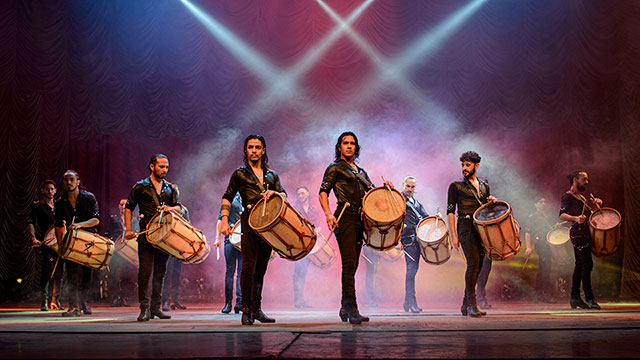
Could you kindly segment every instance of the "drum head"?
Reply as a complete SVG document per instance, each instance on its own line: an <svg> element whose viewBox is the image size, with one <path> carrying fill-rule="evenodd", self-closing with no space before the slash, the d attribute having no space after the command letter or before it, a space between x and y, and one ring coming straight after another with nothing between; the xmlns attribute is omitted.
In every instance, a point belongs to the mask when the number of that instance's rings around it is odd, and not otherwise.
<svg viewBox="0 0 640 360"><path fill-rule="evenodd" d="M418 239L425 242L430 243L436 242L443 238L443 236L447 234L448 230L445 222L441 219L435 216L431 216L421 220L416 229L416 234Z"/></svg>
<svg viewBox="0 0 640 360"><path fill-rule="evenodd" d="M478 222L488 222L499 219L508 214L510 210L510 206L505 202L499 201L492 204L486 204L479 208L474 214L474 220Z"/></svg>
<svg viewBox="0 0 640 360"><path fill-rule="evenodd" d="M55 234L55 227L51 226L47 231L44 236L43 243L47 246L51 247L55 245L57 245L57 240Z"/></svg>
<svg viewBox="0 0 640 360"><path fill-rule="evenodd" d="M603 208L593 213L590 219L591 224L595 229L602 230L607 230L612 229L619 225L621 221L621 216L616 210L608 208Z"/></svg>
<svg viewBox="0 0 640 360"><path fill-rule="evenodd" d="M556 225L548 232L547 237L547 243L554 245L561 245L567 242L570 238L569 234L569 230L567 227L560 225Z"/></svg>
<svg viewBox="0 0 640 360"><path fill-rule="evenodd" d="M314 231L317 236L316 242L313 248L309 253L309 255L313 254L317 252L325 245L326 239L323 235L314 228Z"/></svg>
<svg viewBox="0 0 640 360"><path fill-rule="evenodd" d="M278 195L272 195L266 203L266 209L264 209L265 205L265 201L261 200L255 205L249 216L249 225L256 231L270 225L279 217L284 205L284 200L282 196Z"/></svg>
<svg viewBox="0 0 640 360"><path fill-rule="evenodd" d="M232 229L232 233L230 234L229 239L230 242L236 249L241 250L241 241L242 237L241 232L242 234L241 222L239 219L234 225Z"/></svg>
<svg viewBox="0 0 640 360"><path fill-rule="evenodd" d="M378 187L368 192L363 200L363 210L366 215L374 221L386 223L387 222L392 222L402 216L406 210L406 205L405 200L401 193L394 189L390 191L385 187Z"/></svg>

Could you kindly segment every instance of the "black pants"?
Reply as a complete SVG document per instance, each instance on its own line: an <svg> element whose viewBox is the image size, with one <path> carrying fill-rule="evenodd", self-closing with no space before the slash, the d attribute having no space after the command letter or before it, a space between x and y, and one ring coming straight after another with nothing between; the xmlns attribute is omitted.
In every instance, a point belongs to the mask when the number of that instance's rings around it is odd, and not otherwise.
<svg viewBox="0 0 640 360"><path fill-rule="evenodd" d="M301 305L305 304L304 294L304 290L306 279L307 272L309 267L310 261L307 256L301 259L294 262L293 284L294 296L294 305Z"/></svg>
<svg viewBox="0 0 640 360"><path fill-rule="evenodd" d="M355 285L355 274L357 269L363 241L363 234L364 226L359 214L347 214L346 211L340 220L339 225L335 231L341 257L342 265L342 275L341 279L342 285L342 297L341 304L344 309L349 310L357 307Z"/></svg>
<svg viewBox="0 0 640 360"><path fill-rule="evenodd" d="M402 239L403 248L405 253L406 270L405 283L405 294L404 305L408 306L417 305L415 286L415 278L419 268L420 254L420 248L414 237L406 239Z"/></svg>
<svg viewBox="0 0 640 360"><path fill-rule="evenodd" d="M167 267L166 284L164 284L162 298L163 302L167 303L170 301L174 302L178 301L179 293L180 281L180 277L183 263L175 258L170 256L168 262Z"/></svg>
<svg viewBox="0 0 640 360"><path fill-rule="evenodd" d="M242 294L240 282L242 266L242 259L241 252L234 247L228 240L225 240L224 245L224 252L226 264L225 279L225 303L231 303L233 298L234 278L234 274L237 273L235 284L236 290L236 304L242 304Z"/></svg>
<svg viewBox="0 0 640 360"><path fill-rule="evenodd" d="M150 307L153 309L159 309L161 305L162 289L168 261L169 255L155 248L147 241L146 236L142 235L138 237L138 254L139 258L138 285L138 294L140 307ZM151 277L153 271L151 299L149 297L149 282Z"/></svg>
<svg viewBox="0 0 640 360"><path fill-rule="evenodd" d="M482 247L481 246L480 251L485 255L482 262L480 270L478 274L476 291L477 301L486 301L486 287L491 270L492 266L492 260L486 256Z"/></svg>
<svg viewBox="0 0 640 360"><path fill-rule="evenodd" d="M535 243L535 250L539 257L538 268L538 272L536 278L536 290L538 294L550 296L553 295L553 284L551 280L551 265L552 253L549 244L543 239L541 239Z"/></svg>
<svg viewBox="0 0 640 360"><path fill-rule="evenodd" d="M65 287L69 301L69 309L78 309L85 306L87 301L93 271L91 268L69 261L65 261L65 269L67 276L67 280L65 283Z"/></svg>
<svg viewBox="0 0 640 360"><path fill-rule="evenodd" d="M471 219L458 217L457 229L458 237L466 259L467 265L465 276L465 285L464 304L476 305L476 285L479 273L483 265L485 255L481 243L480 237Z"/></svg>
<svg viewBox="0 0 640 360"><path fill-rule="evenodd" d="M572 279L571 298L576 299L580 298L580 285L582 282L582 288L584 292L586 300L594 300L594 296L591 284L591 272L593 268L593 261L591 251L591 247L587 246L579 250L574 245L575 265Z"/></svg>
<svg viewBox="0 0 640 360"><path fill-rule="evenodd" d="M242 268L240 276L241 280L242 303L244 308L252 311L256 311L261 309L262 292L263 282L272 249L267 243L258 236L256 232L252 230L248 223L249 211L245 211L241 218L241 224L243 232L241 243L242 263Z"/></svg>
<svg viewBox="0 0 640 360"><path fill-rule="evenodd" d="M113 289L113 298L116 299L120 298L122 299L126 298L127 293L134 287L133 274L135 274L135 267L119 256L114 256L111 261L109 266L110 272L110 282L109 286Z"/></svg>
<svg viewBox="0 0 640 360"><path fill-rule="evenodd" d="M63 266L62 264L63 260L60 261L56 269L56 273L52 275L58 257L57 253L48 247L44 245L40 247L41 257L41 279L40 283L41 287L41 301L43 306L48 306L52 298L54 283L55 282L57 286L58 298L60 295L60 285Z"/></svg>

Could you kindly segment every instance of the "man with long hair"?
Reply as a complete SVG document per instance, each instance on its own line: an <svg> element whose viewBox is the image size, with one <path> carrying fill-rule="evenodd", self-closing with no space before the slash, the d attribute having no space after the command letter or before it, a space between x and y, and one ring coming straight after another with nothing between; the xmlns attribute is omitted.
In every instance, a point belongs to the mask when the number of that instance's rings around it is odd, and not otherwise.
<svg viewBox="0 0 640 360"><path fill-rule="evenodd" d="M151 157L148 166L150 176L137 182L132 188L125 206L125 237L130 240L136 237L132 230L132 213L138 205L142 216L139 229L144 230L155 214L161 211L173 211L180 214L181 209L178 186L165 180L166 175L169 169L169 161L166 155L156 154ZM140 306L140 312L137 321L148 321L155 317L162 319L170 319L169 315L164 314L161 309L161 300L163 286L169 255L153 247L148 241L145 233L137 237L139 262L138 277L138 294ZM151 298L149 298L149 282L153 273Z"/></svg>
<svg viewBox="0 0 640 360"><path fill-rule="evenodd" d="M473 151L467 151L460 156L463 178L451 183L448 190L448 201L447 212L451 238L455 247L459 250L461 245L466 261L465 284L464 297L461 312L463 316L480 317L487 314L478 309L476 301L476 285L479 273L483 265L485 254L481 243L481 239L473 223L473 214L484 203L496 201L495 197L491 196L488 181L477 176L477 171L481 159L480 155ZM456 207L458 211L458 220L456 227L455 215Z"/></svg>
<svg viewBox="0 0 640 360"><path fill-rule="evenodd" d="M241 281L242 303L242 325L253 325L255 320L265 323L274 323L275 319L266 316L261 307L261 297L263 281L272 249L249 225L249 215L254 205L262 199L268 200L272 196L276 194L287 197L276 172L269 170L266 143L263 137L259 135L249 135L244 142L244 167L236 169L231 177L226 191L223 197L220 213L220 232L226 236L230 234L231 230L229 222L230 207L236 193L240 193L242 204L245 209L241 217L242 236L241 245L242 260Z"/></svg>
<svg viewBox="0 0 640 360"><path fill-rule="evenodd" d="M361 151L356 135L349 131L341 134L337 139L334 162L329 165L325 171L319 193L319 201L325 215L328 228L335 232L342 260L342 292L341 307L339 315L343 322L348 321L353 324L359 324L370 320L369 318L360 314L356 300L355 283L355 276L362 248L364 225L361 214L362 210L362 200L366 193L374 187L365 170L355 164ZM337 207L335 213L331 213L328 197L332 189L337 199ZM339 222L336 217L344 210ZM392 186L388 181L387 185Z"/></svg>

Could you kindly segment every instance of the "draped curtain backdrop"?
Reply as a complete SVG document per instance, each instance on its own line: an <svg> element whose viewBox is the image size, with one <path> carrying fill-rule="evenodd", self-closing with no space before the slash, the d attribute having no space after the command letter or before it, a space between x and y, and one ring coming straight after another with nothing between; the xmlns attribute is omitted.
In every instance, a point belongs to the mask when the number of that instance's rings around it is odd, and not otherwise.
<svg viewBox="0 0 640 360"><path fill-rule="evenodd" d="M564 176L576 168L588 168L601 198L624 214L620 296L628 298L640 298L640 169L638 165L640 128L640 1L523 0L484 1L472 15L446 31L442 42L411 58L411 52L426 44L419 40L472 1L433 0L429 1L374 0L350 26L384 62L377 62L352 39L343 33L296 78L297 87L280 100L271 86L306 55L314 51L337 25L316 1L266 0L196 1L192 2L213 19L214 34L178 0L1 1L0 7L0 299L24 300L36 285L39 274L36 251L30 248L26 228L30 204L38 198L38 184L47 177L59 182L65 169L72 168L80 172L82 184L98 197L103 225L135 181L146 176L148 156L156 152L168 153L186 204L194 204L192 220L215 223L220 197L230 173L241 162L240 142L247 133L259 133L270 139L268 150L275 166L291 178L306 170L318 175L323 169L296 157L286 143L304 148L315 139L295 140L318 129L342 128L354 110L362 115L363 128L382 126L375 116L396 107L400 113L412 105L416 128L451 127L457 135L480 135L489 143L514 145L504 151L514 155L532 185L559 195L568 188ZM428 99L420 107L396 85L384 84L374 91L377 65L388 68L409 58L404 79L420 98ZM364 1L325 1L343 19ZM411 138L421 132L393 127L406 125L405 118L385 118L391 130ZM445 110L450 121L434 122L432 105ZM330 151L323 159L324 167L331 157ZM430 137L413 143L436 141ZM299 168L290 165L299 160Z"/></svg>

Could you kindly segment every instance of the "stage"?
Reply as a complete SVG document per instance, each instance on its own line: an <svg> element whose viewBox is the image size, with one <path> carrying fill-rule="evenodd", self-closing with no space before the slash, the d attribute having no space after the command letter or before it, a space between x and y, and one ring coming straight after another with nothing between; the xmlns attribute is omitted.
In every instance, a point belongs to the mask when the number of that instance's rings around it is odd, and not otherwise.
<svg viewBox="0 0 640 360"><path fill-rule="evenodd" d="M278 319L276 324L240 325L240 314L220 314L221 305L209 306L186 304L189 309L169 311L172 319L140 323L135 320L138 313L137 307L113 308L98 304L93 305L93 315L76 318L63 318L60 311L41 312L32 307L4 306L0 310L0 358L38 358L105 359L142 358L360 358L547 358L551 357L594 358L637 357L640 332L640 303L601 303L603 309L599 311L572 310L565 304L510 303L495 303L486 317L479 319L464 317L451 305L429 306L423 303L424 312L420 314L404 313L401 308L384 307L362 308L360 312L371 317L369 324L355 325L340 322L336 309L324 308L301 309L265 308L267 314Z"/></svg>

